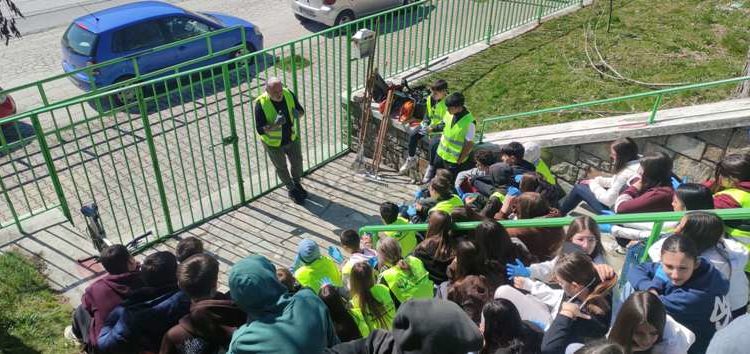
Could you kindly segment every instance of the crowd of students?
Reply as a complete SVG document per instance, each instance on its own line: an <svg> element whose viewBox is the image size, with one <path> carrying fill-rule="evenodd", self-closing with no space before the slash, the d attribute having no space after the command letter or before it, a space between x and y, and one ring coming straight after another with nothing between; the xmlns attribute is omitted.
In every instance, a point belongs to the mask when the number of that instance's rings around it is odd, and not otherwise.
<svg viewBox="0 0 750 354"><path fill-rule="evenodd" d="M671 157L660 152L642 157L634 140L625 137L611 144L612 172L581 180L566 196L539 157L539 145L511 143L501 147L499 153L481 149L474 154L477 168L457 174L440 168L426 186L418 190L413 201L400 205L385 200L379 210L384 225L428 224L426 232L396 231L361 235L353 229L340 233L341 252L336 246L324 250L311 238L300 241L294 263L288 268L277 268L265 257L252 255L233 265L228 276L229 293L217 292L218 261L204 251L198 238L181 239L175 253L155 252L138 264L122 245L103 250L100 260L108 274L88 287L65 335L76 338L89 353L447 353L745 353L750 325L747 313L749 291L747 274L750 221L723 221L710 209L750 207L750 153L728 154L717 166L715 177L703 184L683 183L673 174ZM650 233L651 224L599 225L591 217L574 213L584 209L594 214L688 211L680 221L665 225L661 238L645 251L645 239ZM615 270L601 239L610 235L628 252L646 251L651 261ZM496 221L555 217L578 214L567 227L506 228ZM474 230L460 231L453 226L461 221L479 221Z"/></svg>

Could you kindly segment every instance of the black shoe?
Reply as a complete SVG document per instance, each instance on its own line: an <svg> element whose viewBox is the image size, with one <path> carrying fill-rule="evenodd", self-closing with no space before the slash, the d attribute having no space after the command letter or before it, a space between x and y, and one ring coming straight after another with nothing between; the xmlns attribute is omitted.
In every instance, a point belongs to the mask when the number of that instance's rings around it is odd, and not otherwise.
<svg viewBox="0 0 750 354"><path fill-rule="evenodd" d="M300 205L304 204L305 200L306 199L302 197L302 195L297 188L293 188L289 190L288 191L288 195L292 201L296 204Z"/></svg>
<svg viewBox="0 0 750 354"><path fill-rule="evenodd" d="M308 193L299 182L294 184L295 189L297 190L299 194L303 199L307 199L308 197Z"/></svg>

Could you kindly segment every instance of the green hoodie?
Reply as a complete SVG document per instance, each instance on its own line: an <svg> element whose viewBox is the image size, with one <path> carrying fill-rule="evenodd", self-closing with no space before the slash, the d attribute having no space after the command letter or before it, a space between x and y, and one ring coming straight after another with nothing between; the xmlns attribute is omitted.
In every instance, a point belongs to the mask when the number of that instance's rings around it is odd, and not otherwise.
<svg viewBox="0 0 750 354"><path fill-rule="evenodd" d="M303 289L295 294L288 293L286 288L277 280L274 265L264 257L253 254L232 266L229 276L229 285L231 297L239 307L249 315L250 321L235 331L227 354L262 353L321 353L326 348L338 343L333 324L325 304L310 289Z"/></svg>

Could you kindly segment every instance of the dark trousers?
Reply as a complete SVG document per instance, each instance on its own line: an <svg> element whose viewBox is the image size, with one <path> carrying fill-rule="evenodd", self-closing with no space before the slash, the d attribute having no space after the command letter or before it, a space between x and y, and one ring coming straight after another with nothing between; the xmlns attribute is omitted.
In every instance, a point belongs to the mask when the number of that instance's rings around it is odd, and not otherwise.
<svg viewBox="0 0 750 354"><path fill-rule="evenodd" d="M588 185L582 184L576 184L564 200L560 203L560 211L562 215L565 215L575 208L581 201L585 201L597 214L602 214L602 210L610 210L607 206L598 201Z"/></svg>
<svg viewBox="0 0 750 354"><path fill-rule="evenodd" d="M421 139L426 136L420 133L421 129L415 128L410 131L409 134L408 147L407 152L409 157L416 156L416 152L418 144ZM437 151L437 147L439 143L440 139L440 134L431 137L429 141L429 151L428 162L432 164Z"/></svg>
<svg viewBox="0 0 750 354"><path fill-rule="evenodd" d="M79 305L75 310L73 314L73 319L72 328L73 332L78 339L87 347L89 346L90 342L89 333L89 329L91 322L91 318L89 314L83 307Z"/></svg>
<svg viewBox="0 0 750 354"><path fill-rule="evenodd" d="M300 138L285 145L278 147L271 147L264 144L265 149L269 158L274 166L278 177L285 186L290 190L294 189L294 185L300 183L300 180L303 174L302 155L300 140ZM287 159L289 160L290 168L287 165Z"/></svg>
<svg viewBox="0 0 750 354"><path fill-rule="evenodd" d="M460 170L460 165L445 161L441 157L436 154L435 154L432 165L437 169L445 169L449 170L452 174L454 180Z"/></svg>

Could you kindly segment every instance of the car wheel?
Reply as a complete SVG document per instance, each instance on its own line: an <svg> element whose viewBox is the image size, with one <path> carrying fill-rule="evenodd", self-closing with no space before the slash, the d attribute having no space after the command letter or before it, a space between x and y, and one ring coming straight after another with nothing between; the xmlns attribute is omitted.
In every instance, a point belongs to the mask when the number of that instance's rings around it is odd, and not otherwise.
<svg viewBox="0 0 750 354"><path fill-rule="evenodd" d="M113 95L113 100L116 107L119 107L134 101L136 97L136 89L132 88L131 89L121 90ZM126 77L121 77L116 80L114 84L116 84L132 79L132 76L124 76Z"/></svg>
<svg viewBox="0 0 750 354"><path fill-rule="evenodd" d="M355 20L357 18L351 10L344 10L337 16L335 20L334 25L338 25L350 22Z"/></svg>
<svg viewBox="0 0 750 354"><path fill-rule="evenodd" d="M257 51L257 50L252 43L248 42L245 45L245 47L247 51L247 53L252 53ZM235 58L240 56L243 55L242 51L240 50L238 50L232 53L232 57Z"/></svg>

